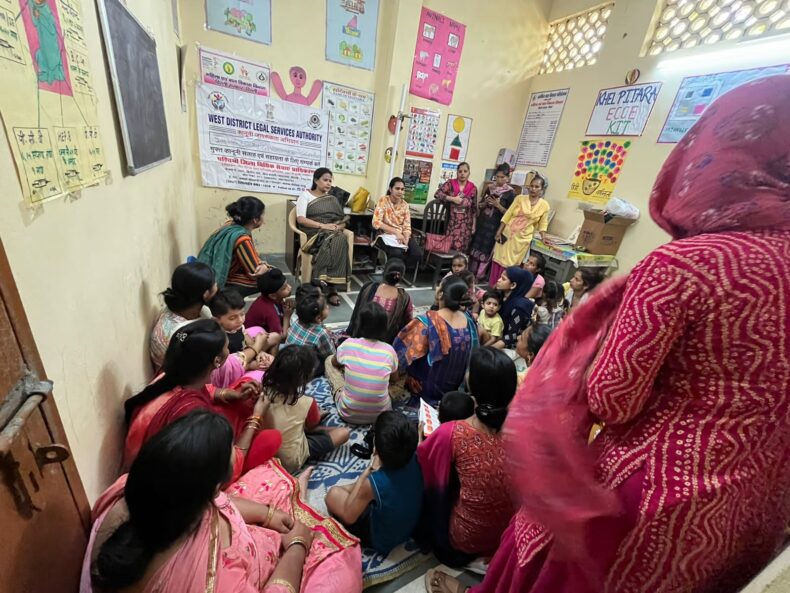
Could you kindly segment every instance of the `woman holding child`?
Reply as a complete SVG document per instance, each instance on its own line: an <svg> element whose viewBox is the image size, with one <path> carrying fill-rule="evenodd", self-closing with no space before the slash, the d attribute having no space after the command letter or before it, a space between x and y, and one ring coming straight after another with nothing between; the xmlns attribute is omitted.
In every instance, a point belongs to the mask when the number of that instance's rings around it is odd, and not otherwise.
<svg viewBox="0 0 790 593"><path fill-rule="evenodd" d="M271 268L259 258L251 233L263 225L265 206L260 199L250 196L243 196L225 208L230 220L211 235L198 253L198 261L208 264L215 271L218 287L223 288L233 288L245 297L258 292L256 279Z"/></svg>
<svg viewBox="0 0 790 593"><path fill-rule="evenodd" d="M225 418L206 410L195 410L181 417L151 437L142 447L128 474L121 476L98 500L94 509L95 518L82 569L80 592L129 591L168 593L223 593L260 591L264 593L328 593L336 591L361 592L362 586L360 570L361 556L359 544L336 521L323 517L301 500L300 493L306 490L307 479L295 481L274 460L247 473L225 492L221 491L230 474L234 449L232 428Z"/></svg>
<svg viewBox="0 0 790 593"><path fill-rule="evenodd" d="M790 76L766 77L737 88L714 102L677 145L662 168L650 197L651 216L675 240L651 252L627 277L602 284L559 325L532 366L512 406L506 426L511 472L522 509L509 527L477 593L516 591L539 593L641 592L677 593L738 591L773 557L786 540L790 486L790 353L785 339L790 328ZM459 593L465 588L442 572L431 571L426 581L428 591ZM594 421L605 425L591 447L586 439Z"/></svg>
<svg viewBox="0 0 790 593"><path fill-rule="evenodd" d="M449 276L442 281L436 296L440 308L436 311L430 311L413 319L398 335L393 344L399 360L399 371L406 374L406 388L413 394L421 397L430 403L437 403L445 392L456 390L462 382L472 352L479 344L476 321L463 309L471 304L467 283L457 276Z"/></svg>
<svg viewBox="0 0 790 593"><path fill-rule="evenodd" d="M336 286L345 284L350 273L348 258L348 241L344 233L347 218L338 199L329 193L332 188L333 176L331 170L322 167L314 171L311 188L302 192L296 200L296 220L298 227L308 235L308 243L302 246L300 250L313 256L312 277L326 283L328 287L328 303L336 307L340 304Z"/></svg>

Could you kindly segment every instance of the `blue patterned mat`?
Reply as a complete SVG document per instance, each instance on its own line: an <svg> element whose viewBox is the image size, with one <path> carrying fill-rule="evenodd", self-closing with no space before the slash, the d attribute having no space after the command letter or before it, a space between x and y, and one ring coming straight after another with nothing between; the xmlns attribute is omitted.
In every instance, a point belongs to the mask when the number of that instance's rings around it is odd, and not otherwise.
<svg viewBox="0 0 790 593"><path fill-rule="evenodd" d="M322 410L329 411L329 416L323 421L326 426L344 426L352 429L349 442L335 450L318 464L311 475L307 499L310 505L326 515L325 497L329 488L335 485L353 483L370 462L354 456L349 449L353 443L362 443L364 435L371 426L355 426L346 424L339 418L332 398L330 385L324 377L313 381L308 385L306 393L314 398ZM362 563L364 586L367 587L394 579L407 572L416 566L427 561L431 556L421 554L416 544L410 541L398 547L385 557L372 550L363 548ZM417 421L417 409L402 405L395 408Z"/></svg>

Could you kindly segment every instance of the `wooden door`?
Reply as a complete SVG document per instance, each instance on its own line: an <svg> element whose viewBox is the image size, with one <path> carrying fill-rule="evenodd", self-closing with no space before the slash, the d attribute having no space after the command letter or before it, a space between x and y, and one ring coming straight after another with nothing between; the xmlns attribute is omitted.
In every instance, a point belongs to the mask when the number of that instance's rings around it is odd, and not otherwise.
<svg viewBox="0 0 790 593"><path fill-rule="evenodd" d="M51 383L47 381L3 247L0 241L0 550L0 591L35 593L72 593L78 590L82 558L86 547L90 515L87 499L71 456L53 396ZM58 339L55 335L46 339Z"/></svg>

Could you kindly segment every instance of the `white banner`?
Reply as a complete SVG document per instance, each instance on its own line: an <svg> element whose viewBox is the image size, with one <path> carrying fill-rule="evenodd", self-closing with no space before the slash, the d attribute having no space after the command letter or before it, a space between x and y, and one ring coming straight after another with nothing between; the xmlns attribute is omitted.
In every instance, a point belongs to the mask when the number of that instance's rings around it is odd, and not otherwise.
<svg viewBox="0 0 790 593"><path fill-rule="evenodd" d="M641 136L657 99L662 83L654 82L606 89L600 90L586 132L586 136Z"/></svg>
<svg viewBox="0 0 790 593"><path fill-rule="evenodd" d="M270 76L270 67L266 64L254 62L200 46L199 51L199 58L202 82L226 88L250 93L263 96L269 96Z"/></svg>
<svg viewBox="0 0 790 593"><path fill-rule="evenodd" d="M290 195L297 195L310 186L314 170L325 165L328 129L328 114L321 109L273 99L205 84L198 84L196 88L197 115L202 179L205 186Z"/></svg>

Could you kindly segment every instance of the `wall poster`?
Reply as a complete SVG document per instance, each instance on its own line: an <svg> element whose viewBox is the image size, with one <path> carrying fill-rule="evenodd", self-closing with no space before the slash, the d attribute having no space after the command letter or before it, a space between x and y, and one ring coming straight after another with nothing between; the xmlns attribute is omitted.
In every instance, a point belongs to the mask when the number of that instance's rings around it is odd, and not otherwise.
<svg viewBox="0 0 790 593"><path fill-rule="evenodd" d="M326 60L373 71L375 64L379 0L327 0Z"/></svg>
<svg viewBox="0 0 790 593"><path fill-rule="evenodd" d="M683 79L658 140L659 143L677 143L696 122L711 103L721 95L739 86L752 81L769 76L786 73L790 67L789 64L775 66L698 76L687 77Z"/></svg>
<svg viewBox="0 0 790 593"><path fill-rule="evenodd" d="M566 88L532 93L523 125L517 150L517 165L547 167L554 140L568 97L570 89Z"/></svg>
<svg viewBox="0 0 790 593"><path fill-rule="evenodd" d="M643 133L662 86L661 82L653 82L612 88L602 89L599 93L589 121L586 136L641 136Z"/></svg>
<svg viewBox="0 0 790 593"><path fill-rule="evenodd" d="M449 114L447 121L446 132L442 157L443 160L461 162L465 161L467 153L472 124L472 118Z"/></svg>
<svg viewBox="0 0 790 593"><path fill-rule="evenodd" d="M272 39L271 18L271 0L205 0L206 18L206 28L262 44L271 44Z"/></svg>
<svg viewBox="0 0 790 593"><path fill-rule="evenodd" d="M423 7L419 25L410 84L410 93L446 105L451 105L464 42L466 26L439 13Z"/></svg>
<svg viewBox="0 0 790 593"><path fill-rule="evenodd" d="M442 162L441 167L439 183L441 185L448 181L457 177L458 162Z"/></svg>
<svg viewBox="0 0 790 593"><path fill-rule="evenodd" d="M429 160L410 158L406 158L404 162L404 168L403 177L405 188L404 198L408 203L417 204L426 204L432 171L433 163Z"/></svg>
<svg viewBox="0 0 790 593"><path fill-rule="evenodd" d="M201 82L229 89L246 92L265 97L270 95L269 87L271 73L269 65L251 61L203 47L198 47L201 72Z"/></svg>
<svg viewBox="0 0 790 593"><path fill-rule="evenodd" d="M97 101L92 79L90 57L83 26L82 3L78 0L37 0L33 2L0 0L0 75L4 89L0 94L0 109L25 200L31 205L66 195L104 180L109 172L105 163L101 130L98 126Z"/></svg>
<svg viewBox="0 0 790 593"><path fill-rule="evenodd" d="M198 128L202 181L205 186L261 192L297 195L310 186L313 170L325 165L328 130L327 113L319 109L207 84L197 84L196 89Z"/></svg>
<svg viewBox="0 0 790 593"><path fill-rule="evenodd" d="M328 112L329 122L327 165L333 172L365 176L368 166L373 117L374 97L373 93L328 82L323 82L322 107Z"/></svg>
<svg viewBox="0 0 790 593"><path fill-rule="evenodd" d="M569 192L568 197L586 202L603 205L611 197L625 161L631 144L630 139L623 142L606 138L582 140L576 168Z"/></svg>
<svg viewBox="0 0 790 593"><path fill-rule="evenodd" d="M409 126L406 144L406 156L410 156L429 159L433 157L436 151L436 146L438 138L440 116L440 112L423 108L411 107L410 111Z"/></svg>

